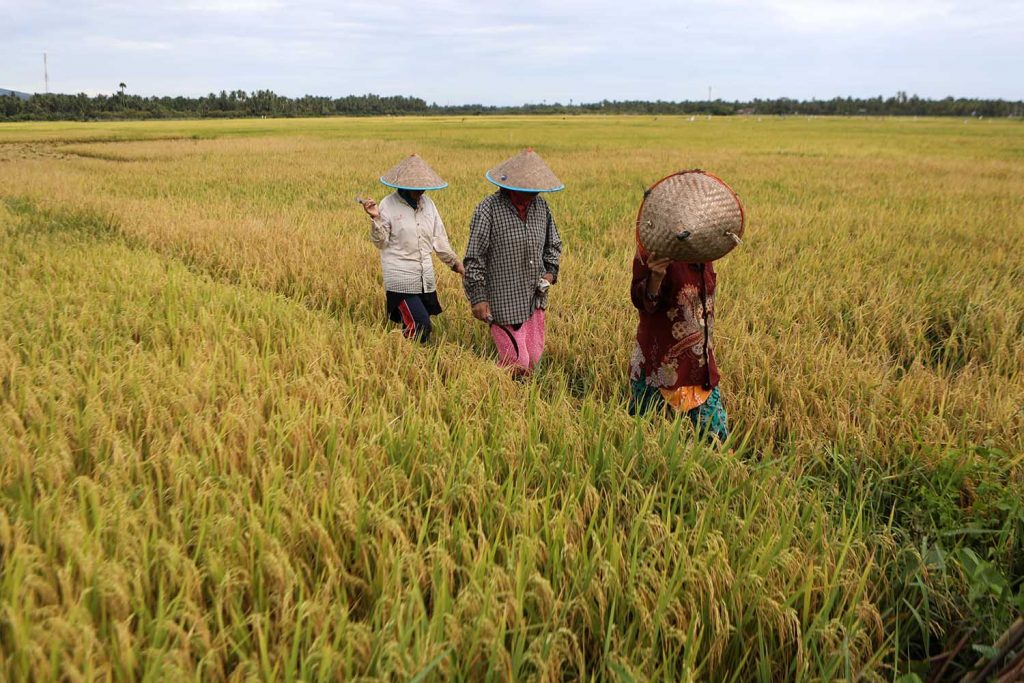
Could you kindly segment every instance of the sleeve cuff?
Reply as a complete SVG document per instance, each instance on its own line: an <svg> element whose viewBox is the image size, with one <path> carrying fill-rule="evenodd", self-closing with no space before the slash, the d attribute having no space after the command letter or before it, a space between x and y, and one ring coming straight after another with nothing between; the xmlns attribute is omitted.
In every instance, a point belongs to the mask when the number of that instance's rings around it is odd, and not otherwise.
<svg viewBox="0 0 1024 683"><path fill-rule="evenodd" d="M475 305L481 302L488 301L488 298L486 288L482 286L473 286L466 288L467 297L471 305Z"/></svg>

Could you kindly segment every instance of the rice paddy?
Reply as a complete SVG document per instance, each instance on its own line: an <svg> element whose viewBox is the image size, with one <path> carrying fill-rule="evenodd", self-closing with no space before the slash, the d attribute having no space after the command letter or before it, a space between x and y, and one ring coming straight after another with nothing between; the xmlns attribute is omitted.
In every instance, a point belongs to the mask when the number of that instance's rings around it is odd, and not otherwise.
<svg viewBox="0 0 1024 683"><path fill-rule="evenodd" d="M967 638L948 671L963 672L1024 612L1024 132L1019 121L872 119L609 117L470 117L0 125L0 678L12 680L887 680L927 678L933 659ZM496 367L487 328L471 318L458 278L437 263L442 314L430 345L413 345L385 320L379 261L355 195L383 197L377 177L405 154L420 153L451 185L433 194L456 252L464 252L472 208L491 190L483 171L526 146L535 147L568 188L548 198L564 243L561 277L551 294L546 355L538 375L521 383ZM645 186L681 168L704 168L727 180L743 198L749 221L743 245L718 263L716 346L733 437L721 451L704 447L682 422L626 414L627 366L636 317L627 296L635 214Z"/></svg>

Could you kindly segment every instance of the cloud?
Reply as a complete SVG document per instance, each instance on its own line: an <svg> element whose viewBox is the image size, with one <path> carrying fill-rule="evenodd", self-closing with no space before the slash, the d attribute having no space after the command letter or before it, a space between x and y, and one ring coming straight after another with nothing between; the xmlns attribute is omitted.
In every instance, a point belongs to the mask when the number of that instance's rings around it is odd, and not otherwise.
<svg viewBox="0 0 1024 683"><path fill-rule="evenodd" d="M1 86L24 90L40 87L42 50L51 56L51 87L65 91L101 90L120 80L140 84L139 94L197 94L224 89L272 89L286 95L372 92L417 95L430 101L499 104L541 100L672 99L705 97L708 85L725 98L792 96L874 95L905 90L927 96L955 94L1020 98L1018 73L1024 68L1018 45L1024 32L1024 3L1014 0L690 0L684 4L674 0L519 0L515 3L483 3L472 0L167 0L157 3L122 0L0 0L0 22L8 30L0 44Z"/></svg>
<svg viewBox="0 0 1024 683"><path fill-rule="evenodd" d="M127 40L116 37L105 37L92 37L89 42L98 47L114 51L164 51L172 49L173 45L169 42L159 41Z"/></svg>
<svg viewBox="0 0 1024 683"><path fill-rule="evenodd" d="M884 0L764 0L763 6L795 27L805 30L870 30L900 27L935 18L948 16L953 8L953 2L940 0L902 0L895 2Z"/></svg>
<svg viewBox="0 0 1024 683"><path fill-rule="evenodd" d="M169 5L178 11L239 14L264 13L285 8L285 3L281 0L191 0L184 2Z"/></svg>

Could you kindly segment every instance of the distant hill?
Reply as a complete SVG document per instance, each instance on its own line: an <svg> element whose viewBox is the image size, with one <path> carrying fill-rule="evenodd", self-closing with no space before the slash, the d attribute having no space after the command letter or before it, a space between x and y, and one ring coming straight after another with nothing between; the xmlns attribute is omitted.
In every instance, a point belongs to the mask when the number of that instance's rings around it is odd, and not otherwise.
<svg viewBox="0 0 1024 683"><path fill-rule="evenodd" d="M0 96L13 95L21 99L25 100L29 99L30 95L31 94L27 93L0 88Z"/></svg>

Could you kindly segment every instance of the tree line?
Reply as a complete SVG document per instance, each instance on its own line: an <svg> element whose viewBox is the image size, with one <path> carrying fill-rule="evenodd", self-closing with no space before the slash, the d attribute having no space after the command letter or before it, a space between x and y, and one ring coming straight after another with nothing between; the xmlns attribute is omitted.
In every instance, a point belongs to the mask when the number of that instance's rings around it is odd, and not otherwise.
<svg viewBox="0 0 1024 683"><path fill-rule="evenodd" d="M497 106L474 104L450 105L429 104L421 98L404 96L352 95L336 98L308 95L291 99L268 90L219 92L199 97L148 97L126 94L122 85L120 92L110 95L35 94L26 99L11 95L0 96L0 121L53 120L106 120L183 118L297 117L419 115L578 114L727 115L783 115L1014 117L1024 116L1024 101L966 98L926 99L900 92L893 96L866 98L838 97L826 100L756 99L749 101L603 101L590 103L549 103Z"/></svg>

